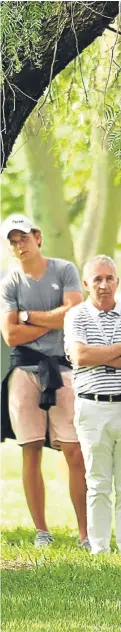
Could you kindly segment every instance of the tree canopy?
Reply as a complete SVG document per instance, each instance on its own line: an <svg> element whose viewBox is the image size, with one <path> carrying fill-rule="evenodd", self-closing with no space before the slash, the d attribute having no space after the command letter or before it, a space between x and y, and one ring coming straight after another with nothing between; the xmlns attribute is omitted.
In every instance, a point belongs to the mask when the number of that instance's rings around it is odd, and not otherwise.
<svg viewBox="0 0 121 632"><path fill-rule="evenodd" d="M112 23L118 12L119 3L117 1L105 2L64 2L35 2L13 2L8 1L2 3L2 27L3 67L3 80L2 89L3 93L2 110L3 121L2 126L2 168L4 168L7 160L11 152L12 147L26 120L47 87L49 94L52 79L60 73L71 61L77 57L80 61L80 69L85 95L85 99L87 99L86 89L83 80L83 76L79 54L93 42L107 28L113 29ZM117 30L116 37L119 35Z"/></svg>
<svg viewBox="0 0 121 632"><path fill-rule="evenodd" d="M2 185L3 217L17 210L26 212L41 229L44 235L43 250L45 255L62 257L73 260L75 255L76 262L81 272L85 260L94 254L102 252L116 257L119 266L121 242L120 226L121 222L121 119L120 99L121 95L121 62L120 35L117 29L118 19L114 23L114 31L106 29L102 36L96 39L81 55L81 69L79 56L52 80L50 91L45 93L38 102L25 123L22 131L14 145L13 150L2 176Z"/></svg>

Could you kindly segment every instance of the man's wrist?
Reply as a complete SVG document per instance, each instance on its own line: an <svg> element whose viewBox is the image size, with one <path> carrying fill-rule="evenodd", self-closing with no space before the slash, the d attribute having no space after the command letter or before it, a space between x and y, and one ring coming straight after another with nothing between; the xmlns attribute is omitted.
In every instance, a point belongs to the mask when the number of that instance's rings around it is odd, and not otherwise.
<svg viewBox="0 0 121 632"><path fill-rule="evenodd" d="M28 313L28 318L27 322L28 324L32 324L31 321L31 311L26 312Z"/></svg>
<svg viewBox="0 0 121 632"><path fill-rule="evenodd" d="M24 311L20 311L18 317L19 324L28 324L30 321L29 320L31 312L30 312L27 310L22 310Z"/></svg>

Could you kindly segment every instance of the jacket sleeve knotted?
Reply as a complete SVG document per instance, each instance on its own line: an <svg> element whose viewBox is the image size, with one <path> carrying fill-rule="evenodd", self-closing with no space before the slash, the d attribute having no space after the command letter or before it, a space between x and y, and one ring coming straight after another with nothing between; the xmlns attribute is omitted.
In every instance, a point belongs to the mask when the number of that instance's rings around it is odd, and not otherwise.
<svg viewBox="0 0 121 632"><path fill-rule="evenodd" d="M41 390L39 407L42 409L47 411L52 406L56 405L56 390L61 388L63 385L63 381L61 375L57 358L53 357L48 357L45 359L40 361L38 369L41 386Z"/></svg>

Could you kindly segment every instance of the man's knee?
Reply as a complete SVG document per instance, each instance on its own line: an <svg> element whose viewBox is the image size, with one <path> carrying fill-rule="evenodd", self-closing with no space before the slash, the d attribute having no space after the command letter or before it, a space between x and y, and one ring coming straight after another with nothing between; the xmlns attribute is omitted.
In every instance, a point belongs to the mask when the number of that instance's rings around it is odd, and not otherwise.
<svg viewBox="0 0 121 632"><path fill-rule="evenodd" d="M42 445L43 445L42 441L34 441L36 442L25 443L27 444L23 445L23 463L30 466L32 465L35 466L39 463L41 462L42 450Z"/></svg>
<svg viewBox="0 0 121 632"><path fill-rule="evenodd" d="M36 451L41 450L42 447L44 443L43 440L36 440L38 441L34 441L24 444L23 447L23 451L26 452L30 453Z"/></svg>
<svg viewBox="0 0 121 632"><path fill-rule="evenodd" d="M63 451L67 462L69 466L73 467L77 467L83 471L84 471L84 465L83 456L80 448L80 444L78 443L69 443L67 444L61 444L61 447Z"/></svg>

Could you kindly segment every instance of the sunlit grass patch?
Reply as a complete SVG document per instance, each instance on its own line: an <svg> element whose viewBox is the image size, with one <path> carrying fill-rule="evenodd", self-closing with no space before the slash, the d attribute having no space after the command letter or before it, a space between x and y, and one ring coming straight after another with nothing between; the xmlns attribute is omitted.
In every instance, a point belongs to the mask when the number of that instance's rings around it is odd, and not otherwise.
<svg viewBox="0 0 121 632"><path fill-rule="evenodd" d="M43 468L46 487L46 498L48 523L55 540L49 547L36 550L34 546L35 530L25 501L21 478L22 457L20 448L17 448L16 443L11 441L2 446L2 455L4 459L2 470L4 497L2 504L3 515L2 546L2 632L121 632L121 557L115 551L115 535L113 534L111 543L112 551L110 555L90 556L90 554L80 550L77 545L78 537L78 532L75 514L69 496L67 476L64 467L62 478L60 471L60 463L63 467L63 460L58 453L45 450L43 457Z"/></svg>
<svg viewBox="0 0 121 632"><path fill-rule="evenodd" d="M59 543L57 534L56 546L53 544L45 549L35 552L31 545L29 550L24 547L24 551L20 548L20 554L23 560L26 564L15 570L3 570L2 587L2 591L4 626L4 632L26 632L30 630L35 631L41 630L51 632L65 631L88 630L94 632L94 629L102 632L110 630L118 632L120 628L121 602L120 580L121 574L121 566L119 558L114 554L93 558L87 553L81 553L76 546L76 542L70 544L68 535L63 532L63 545Z"/></svg>

